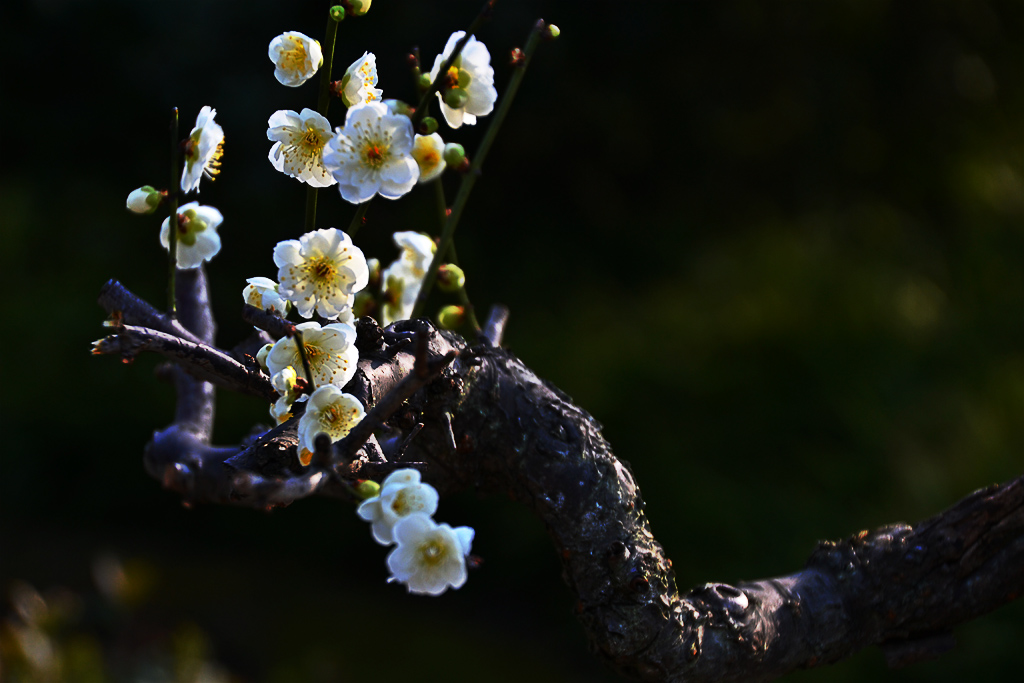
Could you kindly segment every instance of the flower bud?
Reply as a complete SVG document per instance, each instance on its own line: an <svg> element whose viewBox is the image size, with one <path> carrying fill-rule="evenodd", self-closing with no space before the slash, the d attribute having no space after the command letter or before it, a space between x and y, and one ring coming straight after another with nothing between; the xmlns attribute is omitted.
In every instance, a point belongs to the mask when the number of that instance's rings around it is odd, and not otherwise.
<svg viewBox="0 0 1024 683"><path fill-rule="evenodd" d="M422 119L419 125L419 132L423 135L431 135L438 130L438 123L435 118L428 116Z"/></svg>
<svg viewBox="0 0 1024 683"><path fill-rule="evenodd" d="M447 143L444 148L443 157L446 164L450 166L457 167L462 163L465 158L465 151L463 145L456 143Z"/></svg>
<svg viewBox="0 0 1024 683"><path fill-rule="evenodd" d="M336 22L341 22L345 18L346 12L345 7L339 5L335 5L330 8L329 13L332 20Z"/></svg>
<svg viewBox="0 0 1024 683"><path fill-rule="evenodd" d="M437 315L437 322L442 329L454 330L461 326L465 320L465 310L462 306L454 305L449 305L442 308Z"/></svg>
<svg viewBox="0 0 1024 683"><path fill-rule="evenodd" d="M274 345L275 344L269 343L263 346L258 352L256 358L259 365L269 374L270 374L267 364L267 358Z"/></svg>
<svg viewBox="0 0 1024 683"><path fill-rule="evenodd" d="M406 116L411 118L415 112L415 108L403 101L395 99L386 99L383 102L393 114L398 115Z"/></svg>
<svg viewBox="0 0 1024 683"><path fill-rule="evenodd" d="M419 78L418 81L419 88L424 91L430 88L433 81L429 73L422 73Z"/></svg>
<svg viewBox="0 0 1024 683"><path fill-rule="evenodd" d="M378 483L371 480L360 480L355 487L355 493L365 500L380 495L380 486Z"/></svg>
<svg viewBox="0 0 1024 683"><path fill-rule="evenodd" d="M127 199L126 208L136 214L151 214L155 212L163 199L163 195L153 187L147 185L139 188L131 192Z"/></svg>
<svg viewBox="0 0 1024 683"><path fill-rule="evenodd" d="M560 34L560 30L556 25L552 24L548 24L542 32L540 37L545 40L551 41L557 39Z"/></svg>
<svg viewBox="0 0 1024 683"><path fill-rule="evenodd" d="M438 270L437 279L437 285L441 291L451 293L463 288L465 284L465 277L464 272L458 265L448 263L440 265Z"/></svg>
<svg viewBox="0 0 1024 683"><path fill-rule="evenodd" d="M468 93L464 90L460 88L451 88L444 95L444 101L447 106L453 109L460 109L464 107L469 99Z"/></svg>
<svg viewBox="0 0 1024 683"><path fill-rule="evenodd" d="M363 16L369 11L373 0L349 0L348 4L350 13L353 16Z"/></svg>

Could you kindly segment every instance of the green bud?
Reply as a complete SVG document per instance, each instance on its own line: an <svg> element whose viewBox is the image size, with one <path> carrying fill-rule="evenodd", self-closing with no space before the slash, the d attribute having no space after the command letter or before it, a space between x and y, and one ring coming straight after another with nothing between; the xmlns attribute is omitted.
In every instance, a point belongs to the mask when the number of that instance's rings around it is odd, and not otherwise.
<svg viewBox="0 0 1024 683"><path fill-rule="evenodd" d="M450 293L455 292L463 288L465 284L465 275L463 270L458 266L454 264L443 264L439 266L437 277L437 285L441 291Z"/></svg>
<svg viewBox="0 0 1024 683"><path fill-rule="evenodd" d="M352 16L363 16L368 12L372 4L372 0L350 0L349 5Z"/></svg>
<svg viewBox="0 0 1024 683"><path fill-rule="evenodd" d="M466 157L464 148L461 144L455 143L447 143L444 149L443 156L445 163L449 166L456 167L460 166Z"/></svg>
<svg viewBox="0 0 1024 683"><path fill-rule="evenodd" d="M360 480L355 487L355 492L364 500L380 495L380 486L378 483L371 480Z"/></svg>
<svg viewBox="0 0 1024 683"><path fill-rule="evenodd" d="M260 366L269 374L269 370L267 364L267 358L274 344L268 343L261 348L257 354L256 359Z"/></svg>
<svg viewBox="0 0 1024 683"><path fill-rule="evenodd" d="M415 109L405 102L397 99L387 99L382 102L395 114L410 117L415 113Z"/></svg>
<svg viewBox="0 0 1024 683"><path fill-rule="evenodd" d="M543 35L544 38L548 40L553 40L559 37L560 31L557 26L552 24L548 24Z"/></svg>
<svg viewBox="0 0 1024 683"><path fill-rule="evenodd" d="M446 105L453 109L459 109L465 106L465 105L468 100L468 95L465 90L458 88L453 88L444 93L444 101Z"/></svg>
<svg viewBox="0 0 1024 683"><path fill-rule="evenodd" d="M418 131L423 135L430 135L437 131L438 127L438 123L435 118L428 116L422 119L419 126L420 130Z"/></svg>
<svg viewBox="0 0 1024 683"><path fill-rule="evenodd" d="M329 11L331 19L337 22L341 22L345 18L346 12L345 8L340 5L336 5L331 7Z"/></svg>
<svg viewBox="0 0 1024 683"><path fill-rule="evenodd" d="M432 80L429 73L424 73L419 76L418 83L420 89L425 91L431 87Z"/></svg>
<svg viewBox="0 0 1024 683"><path fill-rule="evenodd" d="M443 329L454 330L461 326L465 320L465 311L462 306L454 305L449 305L442 308L437 315L437 322Z"/></svg>

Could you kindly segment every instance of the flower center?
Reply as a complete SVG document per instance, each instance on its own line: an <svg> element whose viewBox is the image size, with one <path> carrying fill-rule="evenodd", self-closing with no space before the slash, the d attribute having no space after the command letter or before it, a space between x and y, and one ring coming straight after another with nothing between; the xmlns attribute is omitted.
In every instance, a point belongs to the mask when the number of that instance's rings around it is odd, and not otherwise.
<svg viewBox="0 0 1024 683"><path fill-rule="evenodd" d="M445 545L437 540L431 540L420 547L420 555L423 563L432 566L439 564L445 558Z"/></svg>
<svg viewBox="0 0 1024 683"><path fill-rule="evenodd" d="M315 282L323 284L333 282L337 272L335 267L329 258L325 256L310 258L306 266L307 271Z"/></svg>
<svg viewBox="0 0 1024 683"><path fill-rule="evenodd" d="M363 159L364 163L374 169L379 169L384 163L388 154L388 147L380 142L369 141L363 146Z"/></svg>
<svg viewBox="0 0 1024 683"><path fill-rule="evenodd" d="M281 62L283 67L289 69L299 69L303 67L307 58L306 50L302 40L295 38L291 38L292 49L282 51L281 56Z"/></svg>
<svg viewBox="0 0 1024 683"><path fill-rule="evenodd" d="M317 358L321 354L321 349L316 346L308 344L304 344L304 350L308 361L312 364L313 360Z"/></svg>
<svg viewBox="0 0 1024 683"><path fill-rule="evenodd" d="M303 136L299 144L306 150L307 154L314 154L321 151L324 146L324 142L318 130L311 126L307 126L306 132Z"/></svg>
<svg viewBox="0 0 1024 683"><path fill-rule="evenodd" d="M446 75L446 87L450 89L459 87L459 79L460 69L456 66L453 65L448 71Z"/></svg>

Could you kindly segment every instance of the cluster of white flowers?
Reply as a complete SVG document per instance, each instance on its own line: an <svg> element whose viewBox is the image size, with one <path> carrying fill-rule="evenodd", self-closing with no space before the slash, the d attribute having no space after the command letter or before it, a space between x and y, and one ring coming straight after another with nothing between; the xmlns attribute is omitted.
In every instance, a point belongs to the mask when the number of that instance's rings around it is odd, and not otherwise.
<svg viewBox="0 0 1024 683"><path fill-rule="evenodd" d="M450 588L459 589L467 579L466 558L469 554L475 531L469 527L452 527L434 522L432 517L438 506L438 492L428 484L421 482L419 471L412 469L401 469L394 472L383 481L378 495L364 501L356 511L362 519L371 522L373 538L382 545L396 544L386 559L392 575L388 580L404 583L410 593L440 595Z"/></svg>
<svg viewBox="0 0 1024 683"><path fill-rule="evenodd" d="M408 115L382 103L374 53L366 52L347 68L334 90L348 108L344 124L332 133L325 117L307 109L300 113L289 110L276 111L269 121L268 138L274 142L269 157L276 170L316 187L324 187L336 184L343 199L358 205L378 195L392 200L408 193L414 185L434 180L445 170L444 142L439 134L415 135ZM471 36L445 75L441 75L442 87L438 94L443 117L452 128L476 123L476 118L492 112L497 97L488 48ZM270 55L277 68L275 74L284 85L300 85L316 72L321 55L319 43L299 33L289 32L275 38L270 44ZM451 35L442 54L436 57L430 77L436 79L442 63L450 56L465 33L460 31Z"/></svg>

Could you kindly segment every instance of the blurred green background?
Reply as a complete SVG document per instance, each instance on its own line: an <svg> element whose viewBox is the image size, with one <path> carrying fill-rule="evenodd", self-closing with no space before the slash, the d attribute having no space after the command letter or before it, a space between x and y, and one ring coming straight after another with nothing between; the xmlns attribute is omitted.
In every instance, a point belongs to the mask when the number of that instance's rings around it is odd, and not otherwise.
<svg viewBox="0 0 1024 683"><path fill-rule="evenodd" d="M645 3L508 0L478 36L491 50L500 93L509 76L507 55L540 16L561 26L562 37L538 53L469 204L457 242L475 304L507 303L512 311L507 346L601 420L618 456L629 461L643 490L654 532L674 561L681 587L778 575L799 569L817 540L931 515L976 488L1021 474L1024 422L1024 4L976 0ZM459 680L614 681L588 650L542 525L509 501L466 495L442 501L439 520L474 526L484 564L463 589L438 599L411 597L386 582L385 554L349 508L331 501L305 501L271 514L220 507L186 508L141 469L142 446L172 418L172 391L154 379L151 357L129 366L88 355L89 342L103 335L98 289L111 276L158 305L165 295L158 219L124 211L127 192L145 183L166 186L168 110L178 105L186 133L201 105L213 105L226 134L223 174L198 197L223 211L223 251L209 266L222 346L247 333L238 316L245 277L275 274L270 252L277 241L301 235L304 188L270 168L265 130L270 113L314 105L315 85L286 90L274 80L265 47L286 29L322 36L328 3L35 0L0 7L9 60L0 77L2 270L16 306L4 321L4 446L0 459L0 680L14 680L45 631L63 654L65 680L290 681L395 680L417 674ZM341 24L336 68L374 51L385 96L414 99L404 54L418 44L428 66L453 31L469 24L478 1L377 0L368 16ZM1024 608L1016 603L957 630L958 648L937 661L890 673L875 648L833 667L790 675L791 682L1009 680L1024 666ZM392 231L434 229L431 193L419 189L401 202L375 201L358 243L386 263L395 257ZM215 438L232 443L267 416L264 405L223 395ZM346 226L353 210L329 190L320 201L320 226ZM441 134L474 149L484 125Z"/></svg>

